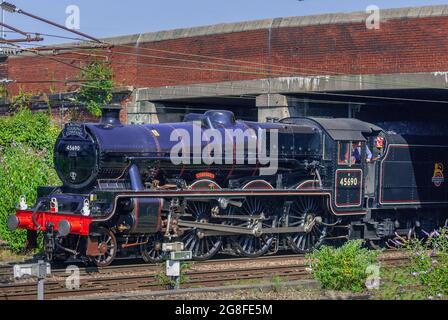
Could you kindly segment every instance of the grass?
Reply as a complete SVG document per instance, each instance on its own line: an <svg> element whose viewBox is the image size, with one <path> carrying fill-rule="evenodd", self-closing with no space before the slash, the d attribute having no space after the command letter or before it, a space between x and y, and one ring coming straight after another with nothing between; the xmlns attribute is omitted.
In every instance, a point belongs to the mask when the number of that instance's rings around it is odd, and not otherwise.
<svg viewBox="0 0 448 320"><path fill-rule="evenodd" d="M271 281L273 286L273 290L276 292L279 292L283 290L284 288L284 287L283 283L288 281L288 278L286 277L281 277L277 275L276 275L272 277Z"/></svg>
<svg viewBox="0 0 448 320"><path fill-rule="evenodd" d="M9 263L22 262L33 257L32 253L28 254L17 254L6 248L0 248L0 262L3 263Z"/></svg>

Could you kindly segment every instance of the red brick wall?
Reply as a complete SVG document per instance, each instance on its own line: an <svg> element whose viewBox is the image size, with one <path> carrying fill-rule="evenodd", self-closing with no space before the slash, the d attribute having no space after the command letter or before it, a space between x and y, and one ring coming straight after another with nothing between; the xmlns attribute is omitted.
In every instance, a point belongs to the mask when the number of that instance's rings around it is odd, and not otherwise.
<svg viewBox="0 0 448 320"><path fill-rule="evenodd" d="M172 85L254 79L294 75L335 74L368 74L448 71L448 38L445 33L448 28L448 17L398 19L382 22L380 30L367 30L364 23L353 23L283 28L274 28L271 33L266 29L235 33L211 35L146 43L141 43L139 49L134 45L115 47L108 55L112 62L117 85L130 85L138 87L153 87ZM90 59L83 55L66 54L53 57L62 60L68 65L46 58L39 57L13 58L8 61L8 78L21 81L39 81L75 79L80 71L74 67L80 67ZM259 63L278 65L279 67L265 67L254 65L248 69L249 63L215 60L149 50L147 49L165 50ZM27 91L49 91L51 83L23 83L9 86L11 93L15 95L21 85ZM67 86L60 83L54 85L57 92L75 89L76 85ZM206 64L184 60L213 62L217 64ZM155 57L173 58L179 60L162 60Z"/></svg>
<svg viewBox="0 0 448 320"><path fill-rule="evenodd" d="M7 70L7 66L6 59L4 60L5 59L0 59L0 79L4 79L7 78L8 75Z"/></svg>
<svg viewBox="0 0 448 320"><path fill-rule="evenodd" d="M80 109L82 108L76 109L70 108L61 114L61 110L57 107L52 108L52 118L55 124L61 126L68 122L88 122L95 123L100 121L100 117L96 117L92 115L85 109ZM120 113L120 121L123 123L127 123L128 119L127 118L127 112L124 107ZM46 112L46 110L42 110L41 112Z"/></svg>
<svg viewBox="0 0 448 320"><path fill-rule="evenodd" d="M44 57L40 56L17 58L10 58L7 63L8 78L18 82L7 86L11 96L15 95L21 88L28 92L32 92L36 94L43 92L47 93L54 92L63 92L76 88L75 84L66 84L54 81L76 80L79 76L80 68L83 64L77 55L69 54L58 56L52 56ZM58 62L52 59L57 59L62 62Z"/></svg>

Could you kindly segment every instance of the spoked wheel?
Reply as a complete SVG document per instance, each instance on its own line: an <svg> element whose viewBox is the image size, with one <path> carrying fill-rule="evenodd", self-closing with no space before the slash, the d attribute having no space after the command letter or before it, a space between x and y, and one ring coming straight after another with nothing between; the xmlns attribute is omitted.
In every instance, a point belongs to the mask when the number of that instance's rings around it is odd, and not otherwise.
<svg viewBox="0 0 448 320"><path fill-rule="evenodd" d="M185 250L192 251L194 261L195 260L202 261L210 259L217 253L218 253L221 248L223 240L222 236L212 236L214 235L207 236L203 230L197 228L193 228L185 232L183 239ZM187 212L191 214L192 218L191 221L206 223L213 223L211 216L211 205L207 202L192 201L187 203Z"/></svg>
<svg viewBox="0 0 448 320"><path fill-rule="evenodd" d="M230 215L239 215L251 217L250 219L235 219L232 221L232 225L241 227L245 227L249 229L260 228L273 228L277 227L278 219L276 215L272 214L272 211L268 201L261 198L253 197L249 197L244 202L241 208L232 208L228 211ZM233 238L233 243L236 250L241 256L253 258L262 256L268 252L273 243L275 238L274 234L258 234L253 235L242 235Z"/></svg>
<svg viewBox="0 0 448 320"><path fill-rule="evenodd" d="M198 261L202 261L210 259L219 252L222 246L223 240L222 236L207 235L204 231L198 228L193 228L184 232L183 239L185 250L192 251L193 259ZM187 203L186 212L192 216L183 219L190 221L205 223L220 223L212 218L211 215L212 208L210 202L192 201L188 201ZM192 184L191 189L194 190L217 190L221 189L218 184L211 180L203 179L205 180L199 180Z"/></svg>
<svg viewBox="0 0 448 320"><path fill-rule="evenodd" d="M288 218L288 227L304 227L306 231L293 234L288 236L288 241L292 250L297 253L308 253L319 247L322 243L327 234L327 227L321 224L325 213L320 203L320 198L316 197L301 197L291 205L291 206Z"/></svg>
<svg viewBox="0 0 448 320"><path fill-rule="evenodd" d="M159 233L159 234L152 235L147 238L147 243L140 246L141 253L143 260L147 263L159 263L163 261L166 255L166 252L162 251L162 245L164 240L163 235Z"/></svg>
<svg viewBox="0 0 448 320"><path fill-rule="evenodd" d="M105 228L100 228L96 231L100 234L98 238L98 248L100 255L91 259L98 267L105 267L110 265L114 260L116 256L117 250L117 243L116 238L112 231Z"/></svg>

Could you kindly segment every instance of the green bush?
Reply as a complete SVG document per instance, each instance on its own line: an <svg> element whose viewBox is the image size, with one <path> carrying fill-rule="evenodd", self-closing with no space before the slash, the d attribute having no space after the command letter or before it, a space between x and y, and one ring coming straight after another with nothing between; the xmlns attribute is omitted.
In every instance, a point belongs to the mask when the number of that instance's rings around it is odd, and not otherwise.
<svg viewBox="0 0 448 320"><path fill-rule="evenodd" d="M341 291L345 291L360 292L364 290L366 281L369 275L366 271L368 266L378 264L379 251L372 251L362 247L362 240L346 242L342 247L336 248L325 246L309 255L313 276L319 281L323 289L329 289Z"/></svg>
<svg viewBox="0 0 448 320"><path fill-rule="evenodd" d="M17 113L10 117L2 118L0 120L0 147L5 148L9 148L14 143L25 144L35 150L47 150L49 159L52 157L53 148L55 140L59 134L59 130L56 126L52 125L51 120L47 113L34 113L26 108L21 108Z"/></svg>
<svg viewBox="0 0 448 320"><path fill-rule="evenodd" d="M18 113L8 118L0 118L0 191L2 195L0 199L0 238L6 242L10 248L18 252L24 247L26 232L18 231L12 233L7 230L7 218L15 212L15 207L22 195L26 196L29 205L34 204L36 197L37 187L47 185L59 185L60 183L53 168L53 147L58 134L58 129L52 125L48 115L39 113L33 114L29 109L20 109Z"/></svg>

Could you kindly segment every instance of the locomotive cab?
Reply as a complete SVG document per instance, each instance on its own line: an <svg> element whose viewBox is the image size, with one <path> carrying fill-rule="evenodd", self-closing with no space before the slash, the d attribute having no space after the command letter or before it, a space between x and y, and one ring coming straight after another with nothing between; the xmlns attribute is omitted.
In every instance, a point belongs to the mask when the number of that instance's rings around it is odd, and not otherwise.
<svg viewBox="0 0 448 320"><path fill-rule="evenodd" d="M350 214L362 211L365 207L364 198L371 199L366 201L373 203L376 193L375 184L377 173L377 163L384 146L384 138L381 140L383 145L380 149L374 147L374 142L377 141L377 137L383 137L382 129L374 125L355 119L312 118L288 118L281 121L283 123L297 124L302 123L307 123L317 125L323 130L323 162L326 173L324 180L324 186L332 188L332 201L333 211L337 214Z"/></svg>
<svg viewBox="0 0 448 320"><path fill-rule="evenodd" d="M334 204L340 210L347 210L347 212L354 210L362 210L366 208L374 206L377 195L376 187L379 164L379 160L383 151L383 147L379 148L374 143L382 133L380 128L372 125L370 128L362 128L362 130L349 132L345 132L344 137L340 136L337 142L337 160L335 174Z"/></svg>

